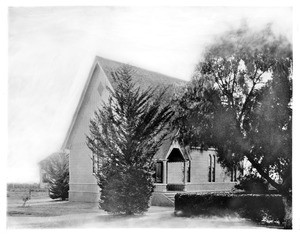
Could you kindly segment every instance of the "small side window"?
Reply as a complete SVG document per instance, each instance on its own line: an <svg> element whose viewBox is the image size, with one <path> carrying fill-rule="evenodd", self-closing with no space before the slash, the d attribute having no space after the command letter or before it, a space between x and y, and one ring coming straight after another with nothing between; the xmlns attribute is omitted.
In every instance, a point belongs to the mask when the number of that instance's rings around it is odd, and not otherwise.
<svg viewBox="0 0 300 236"><path fill-rule="evenodd" d="M162 183L163 181L163 164L162 162L158 162L156 163L155 178L155 182L158 183Z"/></svg>
<svg viewBox="0 0 300 236"><path fill-rule="evenodd" d="M209 161L208 176L208 182L215 182L215 175L216 161L216 157L214 154L213 157L210 153L209 156Z"/></svg>
<svg viewBox="0 0 300 236"><path fill-rule="evenodd" d="M187 168L187 182L191 182L191 161L188 161L187 164L188 165Z"/></svg>
<svg viewBox="0 0 300 236"><path fill-rule="evenodd" d="M236 182L237 180L237 169L234 165L231 170L231 182Z"/></svg>

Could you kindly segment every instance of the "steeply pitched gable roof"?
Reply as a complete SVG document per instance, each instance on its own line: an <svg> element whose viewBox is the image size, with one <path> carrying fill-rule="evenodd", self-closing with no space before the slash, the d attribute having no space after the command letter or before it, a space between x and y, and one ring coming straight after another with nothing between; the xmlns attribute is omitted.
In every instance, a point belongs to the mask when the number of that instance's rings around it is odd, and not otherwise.
<svg viewBox="0 0 300 236"><path fill-rule="evenodd" d="M176 88L183 86L186 82L182 80L147 70L137 67L131 66L134 72L132 79L141 89L146 90L152 87L168 88L166 93L170 95L176 91ZM126 64L107 59L97 56L96 56L90 72L85 85L78 104L74 114L69 128L63 144L61 149L64 149L71 133L81 106L90 83L93 72L96 66L101 67L107 77L113 88L115 88L115 82L111 76L111 72L112 72Z"/></svg>
<svg viewBox="0 0 300 236"><path fill-rule="evenodd" d="M191 158L189 154L189 150L181 145L177 142L177 130L174 130L170 132L165 138L156 154L154 155L154 159L158 161L164 160L168 160L167 159L174 147L175 148L179 148L181 153L185 161L192 159ZM176 145L175 146L172 144L176 143ZM172 146L172 150L171 148Z"/></svg>
<svg viewBox="0 0 300 236"><path fill-rule="evenodd" d="M174 137L175 133L176 132L173 132L169 134L162 143L160 147L154 156L154 159L159 160L164 160L168 153L173 142Z"/></svg>
<svg viewBox="0 0 300 236"><path fill-rule="evenodd" d="M148 89L149 85L151 87L159 86L161 87L176 86L180 86L185 84L186 82L182 80L155 72L143 69L138 67L133 66L129 65L131 66L134 72L132 76L134 82L143 89ZM115 87L115 81L112 79L111 72L115 71L120 67L126 65L126 64L99 57L97 55L96 60L102 68L109 80L113 87Z"/></svg>

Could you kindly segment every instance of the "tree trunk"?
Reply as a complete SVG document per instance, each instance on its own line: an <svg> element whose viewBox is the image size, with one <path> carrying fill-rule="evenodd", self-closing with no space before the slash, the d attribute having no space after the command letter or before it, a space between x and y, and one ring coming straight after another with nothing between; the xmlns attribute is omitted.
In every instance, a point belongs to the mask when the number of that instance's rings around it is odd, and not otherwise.
<svg viewBox="0 0 300 236"><path fill-rule="evenodd" d="M279 193L281 193L285 210L284 224L284 228L287 229L292 229L292 197L288 190L281 184L281 185L277 183L272 179L270 177L267 173L266 174L259 164L254 161L253 159L248 157L249 155L249 153L247 157L248 159L252 165L265 180L275 188L277 189Z"/></svg>
<svg viewBox="0 0 300 236"><path fill-rule="evenodd" d="M283 196L282 197L285 210L284 224L284 228L287 229L292 229L292 201L291 197Z"/></svg>

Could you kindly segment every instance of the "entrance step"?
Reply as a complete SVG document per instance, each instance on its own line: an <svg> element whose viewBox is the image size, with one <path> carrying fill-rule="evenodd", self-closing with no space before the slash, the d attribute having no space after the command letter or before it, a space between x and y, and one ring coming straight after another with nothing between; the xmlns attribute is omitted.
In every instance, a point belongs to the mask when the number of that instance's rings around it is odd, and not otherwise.
<svg viewBox="0 0 300 236"><path fill-rule="evenodd" d="M175 201L175 194L176 196L177 192L172 193L168 192L170 193L164 193L165 196L174 203Z"/></svg>

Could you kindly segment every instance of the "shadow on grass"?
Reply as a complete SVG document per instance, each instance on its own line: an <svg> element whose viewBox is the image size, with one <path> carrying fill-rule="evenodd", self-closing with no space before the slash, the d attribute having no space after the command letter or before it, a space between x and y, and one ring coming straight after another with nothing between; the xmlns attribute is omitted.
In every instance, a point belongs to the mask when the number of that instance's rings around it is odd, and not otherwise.
<svg viewBox="0 0 300 236"><path fill-rule="evenodd" d="M7 216L16 217L27 217L25 216L34 217L44 217L59 216L57 215L52 214L54 213L39 212L17 211L9 211L8 213L7 211Z"/></svg>
<svg viewBox="0 0 300 236"><path fill-rule="evenodd" d="M116 220L115 221L131 219L137 219L142 218L147 216L145 214L137 215L121 215L107 214L103 214L101 215L96 216L96 218L102 221L112 221Z"/></svg>

